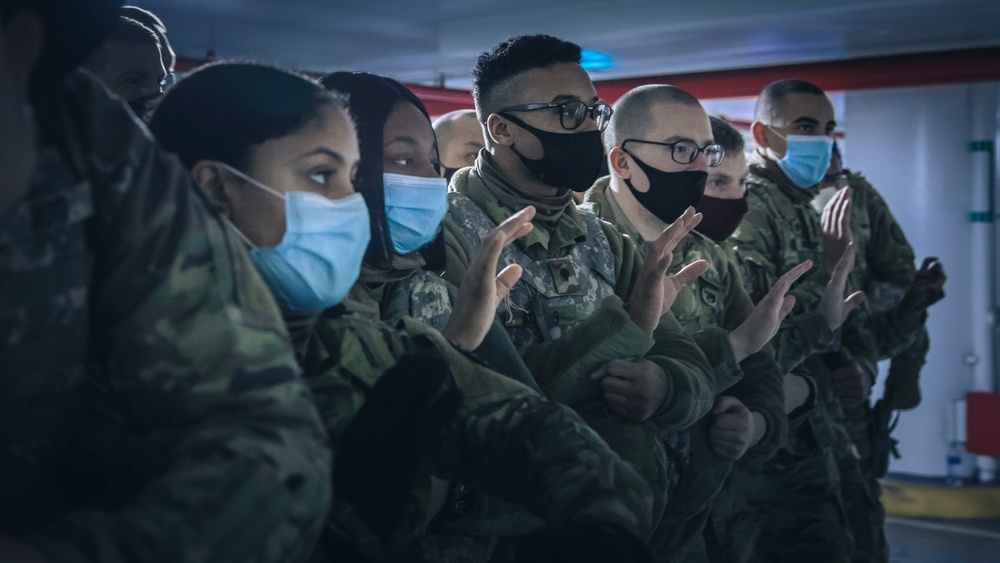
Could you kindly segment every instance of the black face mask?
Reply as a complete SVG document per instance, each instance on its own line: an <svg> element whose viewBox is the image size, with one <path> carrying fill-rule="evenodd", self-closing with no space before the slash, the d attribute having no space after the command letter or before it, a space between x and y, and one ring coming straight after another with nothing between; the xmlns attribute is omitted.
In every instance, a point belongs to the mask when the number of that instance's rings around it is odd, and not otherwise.
<svg viewBox="0 0 1000 563"><path fill-rule="evenodd" d="M542 159L536 160L528 159L515 149L511 147L528 170L548 185L558 188L562 191L567 189L577 192L584 192L592 186L599 176L604 150L600 131L594 130L575 133L553 133L535 128L512 116L503 116L534 135L540 142L544 153Z"/></svg>
<svg viewBox="0 0 1000 563"><path fill-rule="evenodd" d="M723 199L704 195L697 209L703 214L702 220L694 229L717 242L721 242L731 236L739 226L748 211L747 198L745 194L742 198L734 199Z"/></svg>
<svg viewBox="0 0 1000 563"><path fill-rule="evenodd" d="M151 118L154 111L163 97L163 93L157 93L128 102L129 106L137 117L147 124Z"/></svg>
<svg viewBox="0 0 1000 563"><path fill-rule="evenodd" d="M703 171L667 172L651 167L630 153L629 154L645 174L649 182L649 188L645 193L635 189L630 179L623 180L637 201L657 217L666 223L671 223L681 216L688 207L698 207L704 193L708 173Z"/></svg>

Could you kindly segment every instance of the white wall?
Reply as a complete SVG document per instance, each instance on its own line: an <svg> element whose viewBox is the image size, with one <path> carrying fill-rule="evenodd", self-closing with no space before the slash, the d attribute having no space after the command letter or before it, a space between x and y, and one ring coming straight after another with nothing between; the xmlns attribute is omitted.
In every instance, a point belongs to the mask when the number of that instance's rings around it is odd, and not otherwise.
<svg viewBox="0 0 1000 563"><path fill-rule="evenodd" d="M923 403L915 410L903 413L895 435L900 440L901 459L891 463L891 472L931 476L944 476L950 428L950 402L973 388L973 368L963 360L974 349L970 338L972 311L970 273L975 269L973 261L986 258L972 254L972 229L968 217L973 205L970 141L995 140L997 131L997 100L1000 95L1000 83L846 92L843 115L838 116L849 142L844 143L844 159L849 168L862 171L883 195L902 226L919 260L930 255L940 257L947 271L946 299L932 307L928 324L932 347L922 374ZM984 131L993 132L986 139L976 138ZM973 110L974 96L980 101ZM984 92L988 107L983 107ZM881 396L881 386L874 391Z"/></svg>

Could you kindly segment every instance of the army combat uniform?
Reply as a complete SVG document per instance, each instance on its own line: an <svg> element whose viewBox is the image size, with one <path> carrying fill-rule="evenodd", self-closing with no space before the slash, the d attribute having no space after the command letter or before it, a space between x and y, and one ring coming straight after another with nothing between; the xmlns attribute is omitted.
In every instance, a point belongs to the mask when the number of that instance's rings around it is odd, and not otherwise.
<svg viewBox="0 0 1000 563"><path fill-rule="evenodd" d="M624 307L641 260L629 239L590 213L577 212L568 193L557 200L555 214L545 219L541 210L535 217L533 231L502 250L499 268L518 262L524 272L497 313L545 395L575 408L622 457L635 464L654 490L654 518L658 521L670 491L680 477L676 456L668 457L659 434L663 430L687 428L710 410L715 396L711 370L698 346L683 332L671 314L664 315L652 338L631 321ZM497 225L518 210L503 205L495 193L513 190L494 168L489 153L482 150L475 167L460 170L452 179L448 213L443 223L447 253L446 280L459 284L482 239ZM599 382L587 377L593 370L613 359L637 360L643 358L658 364L667 375L668 399L648 421L632 424L609 412L605 404Z"/></svg>
<svg viewBox="0 0 1000 563"><path fill-rule="evenodd" d="M240 245L205 205L180 162L161 151L125 107L90 75L79 70L33 102L40 136L38 162L29 192L1 214L0 229L0 366L0 532L26 542L52 562L217 561L302 561L316 540L330 499L330 462L326 438L308 389L300 377L287 334L272 298Z"/></svg>
<svg viewBox="0 0 1000 563"><path fill-rule="evenodd" d="M865 313L856 310L836 334L830 332L816 309L830 276L824 271L819 216L809 203L817 192L796 187L774 163L755 153L750 160L750 173L747 182L749 212L733 236L726 241L740 261L751 298L758 302L783 273L808 258L816 265L795 284L790 293L796 297L796 307L772 340L776 360L783 374L798 366L807 369L815 384L816 406L800 424L793 424L786 446L771 460L733 475L734 486L748 492L744 502L730 502L728 521L739 529L716 530L718 539L729 544L721 548L728 558L745 560L753 549L764 559L847 561L852 557L854 539L843 507L842 490L866 488L855 451L843 427L844 415L830 385L830 370L817 353L846 347L870 374L875 374L875 359ZM764 520L763 529L746 524Z"/></svg>
<svg viewBox="0 0 1000 563"><path fill-rule="evenodd" d="M350 421L364 405L367 395L387 370L397 365L405 355L421 348L433 348L445 358L462 398L457 417L435 440L428 455L429 474L467 484L497 498L524 505L548 523L586 522L612 525L643 538L651 528L651 494L648 484L568 408L549 401L529 388L488 369L474 357L453 347L438 331L409 317L403 318L396 328L338 306L292 331L302 366L336 451L338 443ZM414 485L412 507L392 538L396 541L413 540L426 530L429 486L426 479ZM335 503L334 522L359 545L370 544L364 525L346 519L338 520Z"/></svg>
<svg viewBox="0 0 1000 563"><path fill-rule="evenodd" d="M681 288L671 308L682 327L690 332L712 363L718 395L731 395L739 399L752 411L759 412L766 421L767 429L759 443L744 455L745 460L760 460L770 458L784 442L787 430L781 375L768 349L751 355L737 364L728 341L728 334L748 317L754 306L743 287L737 265L722 248L699 233L693 231L683 239L674 250L671 273L699 259L708 260L711 269L697 279ZM666 519L687 517L686 521L673 522L676 536L670 546L673 559L687 561L707 560L701 538L701 530L709 516L709 507L721 488L732 463L717 457L711 450L705 431L712 420L707 415L698 427L690 430L704 447L694 452L684 492L698 499L696 514L672 513L672 506L668 505ZM648 246L614 198L610 188L610 177L603 177L586 194L582 208L593 212L633 239L643 254Z"/></svg>

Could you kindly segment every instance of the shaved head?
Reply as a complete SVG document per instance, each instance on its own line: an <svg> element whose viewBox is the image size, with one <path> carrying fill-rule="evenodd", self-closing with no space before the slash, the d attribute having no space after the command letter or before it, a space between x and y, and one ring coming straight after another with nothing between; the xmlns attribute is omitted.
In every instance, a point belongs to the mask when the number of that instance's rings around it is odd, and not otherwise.
<svg viewBox="0 0 1000 563"><path fill-rule="evenodd" d="M445 168L454 169L472 165L480 149L484 148L484 136L481 125L473 109L451 111L434 120L432 125L437 139L441 163Z"/></svg>
<svg viewBox="0 0 1000 563"><path fill-rule="evenodd" d="M662 104L678 104L690 107L701 107L700 102L691 94L679 88L668 85L644 85L631 90L622 96L614 105L614 113L604 134L605 148L609 152L623 141L630 138L644 138L652 128L654 121L653 110L655 106Z"/></svg>
<svg viewBox="0 0 1000 563"><path fill-rule="evenodd" d="M784 104L788 96L794 94L807 94L827 96L823 90L811 83L796 79L785 79L773 82L765 87L760 94L755 105L754 120L769 124L773 124L784 111Z"/></svg>

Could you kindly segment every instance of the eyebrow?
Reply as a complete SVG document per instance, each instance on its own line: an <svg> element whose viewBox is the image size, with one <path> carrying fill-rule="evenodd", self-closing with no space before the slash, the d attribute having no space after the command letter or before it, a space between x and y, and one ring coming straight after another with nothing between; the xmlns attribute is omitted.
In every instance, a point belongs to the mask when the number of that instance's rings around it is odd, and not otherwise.
<svg viewBox="0 0 1000 563"><path fill-rule="evenodd" d="M297 158L296 160L302 160L308 157L319 154L328 156L342 166L345 162L343 156L336 152L323 147L319 147Z"/></svg>
<svg viewBox="0 0 1000 563"><path fill-rule="evenodd" d="M466 146L473 147L479 147L483 146L483 142L472 141L468 141L464 143Z"/></svg>
<svg viewBox="0 0 1000 563"><path fill-rule="evenodd" d="M725 173L717 172L711 172L712 176L715 176L727 182L732 182L733 180L732 176L729 175Z"/></svg>
<svg viewBox="0 0 1000 563"><path fill-rule="evenodd" d="M418 143L417 139L411 136L407 136L401 135L402 136L397 136L391 139L385 140L384 145L388 145L397 142L402 142L407 143L413 145L417 145Z"/></svg>
<svg viewBox="0 0 1000 563"><path fill-rule="evenodd" d="M551 103L557 103L565 101L569 101L574 100L581 101L583 100L579 96L566 94L561 94L552 98ZM586 101L588 105L592 105L600 101L599 96L594 96Z"/></svg>

